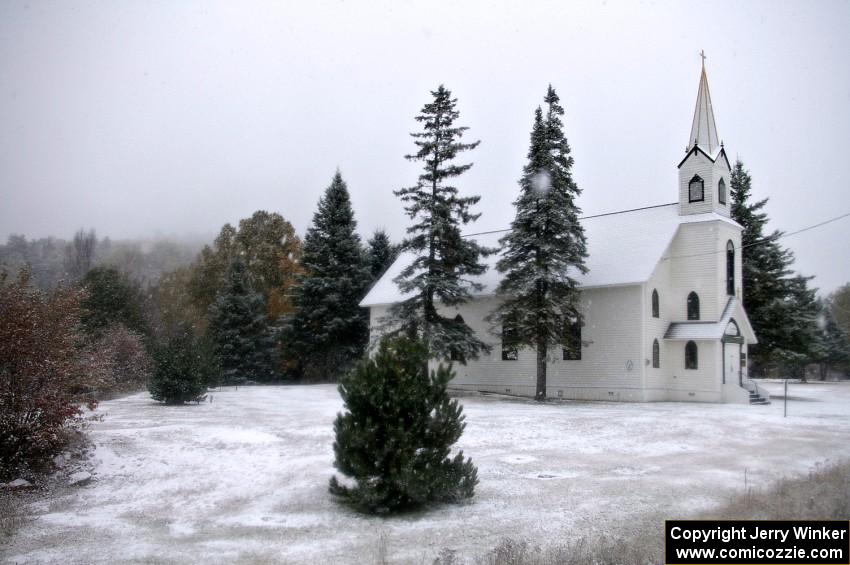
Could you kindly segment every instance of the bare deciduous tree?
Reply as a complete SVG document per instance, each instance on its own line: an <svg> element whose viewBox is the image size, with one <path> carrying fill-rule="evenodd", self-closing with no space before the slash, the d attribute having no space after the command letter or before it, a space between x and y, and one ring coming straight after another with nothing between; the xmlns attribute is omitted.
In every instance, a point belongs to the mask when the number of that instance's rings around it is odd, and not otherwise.
<svg viewBox="0 0 850 565"><path fill-rule="evenodd" d="M75 234L72 242L66 246L65 270L70 280L75 281L79 280L86 275L93 265L97 240L96 234L94 230L86 231L80 228Z"/></svg>

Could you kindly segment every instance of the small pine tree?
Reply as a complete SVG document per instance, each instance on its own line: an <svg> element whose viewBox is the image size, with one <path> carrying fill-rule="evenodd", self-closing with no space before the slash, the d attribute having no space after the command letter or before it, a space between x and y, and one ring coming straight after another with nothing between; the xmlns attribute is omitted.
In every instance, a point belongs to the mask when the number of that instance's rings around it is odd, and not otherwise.
<svg viewBox="0 0 850 565"><path fill-rule="evenodd" d="M472 213L471 208L480 200L480 196L461 197L457 188L447 183L472 168L472 163L458 164L454 162L459 153L474 149L481 142L462 143L460 139L468 128L453 125L460 113L455 109L458 100L441 84L436 91L432 91L433 101L425 105L416 120L423 124L423 132L412 133L419 151L415 154L406 156L407 160L422 161L424 170L415 186L394 191L406 205L405 211L415 223L407 229L408 237L401 243L401 250L410 252L416 257L395 280L403 294L413 294L410 298L393 306L390 313L393 319L408 336L420 336L427 344L433 358L455 358L463 362L491 349L464 323L438 313L438 302L450 307L469 301L472 290L480 290L482 285L469 282L470 277L484 273L488 267L480 259L493 252L478 245L473 239L464 239L459 228L477 219L481 215Z"/></svg>
<svg viewBox="0 0 850 565"><path fill-rule="evenodd" d="M362 356L368 340L368 314L359 304L371 280L368 263L356 229L356 224L347 186L338 170L319 202L318 207L304 241L302 265L306 272L295 287L293 302L297 311L285 323L283 335L286 356L298 359L305 379L311 381L324 380L335 381L350 368L353 362Z"/></svg>
<svg viewBox="0 0 850 565"><path fill-rule="evenodd" d="M587 272L584 261L587 256L585 236L577 217L580 211L576 203L580 190L570 175L573 160L560 118L564 112L555 91L550 84L544 100L546 104L545 118L540 107L536 108L527 163L520 181L520 194L515 202L516 214L509 233L499 241L505 247L496 268L505 275L496 290L502 301L490 319L504 331L509 325L515 345L535 346L537 353L537 378L535 399L542 400L546 397L547 350L550 345L564 344L570 328L581 323L578 285L574 274Z"/></svg>
<svg viewBox="0 0 850 565"><path fill-rule="evenodd" d="M229 270L227 284L210 309L210 331L215 350L221 363L223 380L227 383L242 381L246 379L266 381L274 378L277 373L277 342L275 330L269 326L266 315L266 306L262 295L249 289L244 263L237 257L232 263Z"/></svg>
<svg viewBox="0 0 850 565"><path fill-rule="evenodd" d="M370 272L373 280L377 280L382 275L395 259L397 255L397 249L391 242L389 237L384 230L376 230L371 238L367 241L368 249L368 257Z"/></svg>
<svg viewBox="0 0 850 565"><path fill-rule="evenodd" d="M148 389L153 399L170 404L181 404L185 402L198 401L202 398L207 387L208 376L203 356L199 349L198 343L190 328L183 328L163 340L154 350L154 372L148 384Z"/></svg>
<svg viewBox="0 0 850 565"><path fill-rule="evenodd" d="M429 357L425 344L401 337L383 339L374 359L366 360L342 380L339 391L345 403L346 412L338 415L334 425L336 440L334 444L335 466L342 474L356 481L355 486L343 486L334 475L330 482L330 491L362 512L385 514L414 508L430 502L450 502L472 497L477 480L477 470L470 459L464 460L462 451L450 458L451 447L460 437L465 427L461 406L447 395L447 386L453 375L450 368L442 365L428 375L423 375L422 367Z"/></svg>

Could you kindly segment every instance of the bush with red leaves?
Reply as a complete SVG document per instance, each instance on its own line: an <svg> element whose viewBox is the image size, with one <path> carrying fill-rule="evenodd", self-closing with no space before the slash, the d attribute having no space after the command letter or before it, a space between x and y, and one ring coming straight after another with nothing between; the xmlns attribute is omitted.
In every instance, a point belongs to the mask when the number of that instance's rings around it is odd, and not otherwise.
<svg viewBox="0 0 850 565"><path fill-rule="evenodd" d="M37 470L67 443L70 431L82 424L82 411L71 391L78 388L89 378L90 372L78 346L81 338L79 327L80 301L84 294L78 289L60 287L48 293L28 286L28 275L24 272L15 282L6 282L5 273L0 273L0 478Z"/></svg>

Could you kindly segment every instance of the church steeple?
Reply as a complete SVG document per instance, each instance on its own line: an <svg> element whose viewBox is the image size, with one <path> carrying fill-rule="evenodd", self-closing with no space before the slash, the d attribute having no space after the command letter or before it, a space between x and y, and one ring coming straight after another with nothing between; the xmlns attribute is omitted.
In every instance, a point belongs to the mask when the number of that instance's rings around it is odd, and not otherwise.
<svg viewBox="0 0 850 565"><path fill-rule="evenodd" d="M719 146L717 131L708 84L705 68L705 55L701 50L702 68L697 99L690 136L687 147L689 151L697 144L702 150L712 156Z"/></svg>
<svg viewBox="0 0 850 565"><path fill-rule="evenodd" d="M712 212L729 217L730 213L730 203L728 189L731 173L731 168L724 148L719 142L705 68L705 55L701 51L702 67L698 95L686 155L679 164L679 215L700 214Z"/></svg>

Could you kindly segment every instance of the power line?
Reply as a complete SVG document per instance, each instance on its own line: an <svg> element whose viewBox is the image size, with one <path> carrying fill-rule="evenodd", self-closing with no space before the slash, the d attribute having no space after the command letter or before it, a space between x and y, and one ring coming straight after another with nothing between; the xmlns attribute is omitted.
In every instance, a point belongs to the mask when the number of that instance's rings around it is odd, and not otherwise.
<svg viewBox="0 0 850 565"><path fill-rule="evenodd" d="M741 249L762 245L782 239L817 228L845 218L850 217L850 212L848 212L829 219L791 232L782 232L777 236L772 236L741 246ZM686 255L681 255L662 258L664 260L687 258L697 257L725 253L725 249Z"/></svg>
<svg viewBox="0 0 850 565"><path fill-rule="evenodd" d="M845 218L850 217L850 211L843 214L809 226L790 232L783 232L779 235L765 238L741 247L743 249L765 244L795 235L826 225ZM677 202L636 208L581 217L578 220L583 220L626 213L669 206L677 204ZM674 256L662 258L664 260L695 257L725 253L725 249L713 251L687 255ZM464 234L463 237L470 237L508 232L510 228L494 230L469 234Z"/></svg>
<svg viewBox="0 0 850 565"><path fill-rule="evenodd" d="M597 214L578 218L579 221L589 219L632 212L669 206L678 204L675 202L670 203L648 206L611 212ZM487 235L497 233L502 233L510 231L509 227L504 229L494 230L469 234L464 234L463 237L471 237L483 235Z"/></svg>

